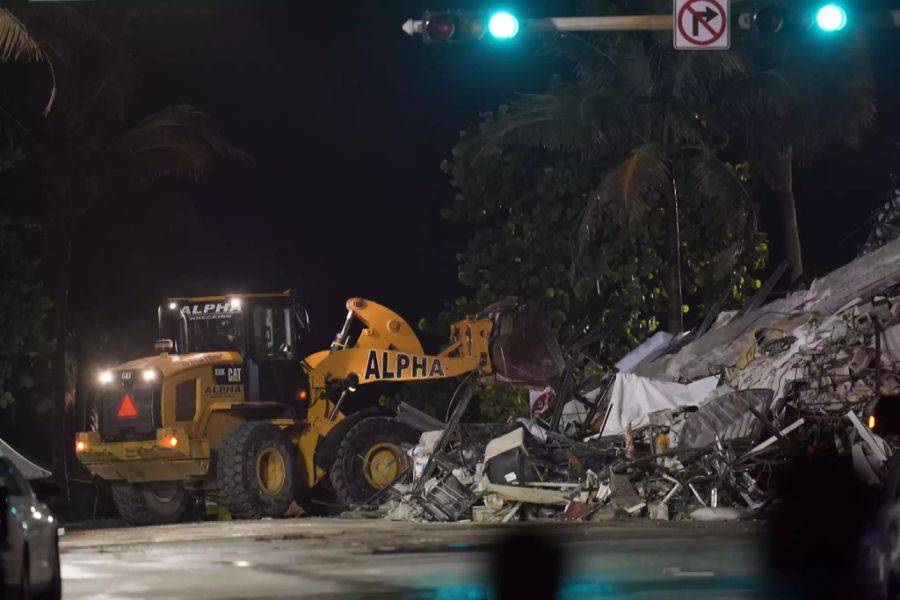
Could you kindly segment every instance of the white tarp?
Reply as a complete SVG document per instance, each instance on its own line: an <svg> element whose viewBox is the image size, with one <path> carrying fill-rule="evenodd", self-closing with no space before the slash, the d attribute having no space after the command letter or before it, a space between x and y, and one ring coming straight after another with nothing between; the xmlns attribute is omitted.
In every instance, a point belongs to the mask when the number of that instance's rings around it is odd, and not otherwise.
<svg viewBox="0 0 900 600"><path fill-rule="evenodd" d="M603 436L622 434L629 423L633 429L649 425L649 414L658 410L675 409L685 406L701 405L703 401L716 387L719 381L718 377L711 376L686 384L648 378L629 373L618 373L610 393L610 408L606 424L603 430Z"/></svg>
<svg viewBox="0 0 900 600"><path fill-rule="evenodd" d="M669 332L659 331L623 357L615 364L616 369L621 373L630 373L647 358L663 350L671 343L673 336Z"/></svg>

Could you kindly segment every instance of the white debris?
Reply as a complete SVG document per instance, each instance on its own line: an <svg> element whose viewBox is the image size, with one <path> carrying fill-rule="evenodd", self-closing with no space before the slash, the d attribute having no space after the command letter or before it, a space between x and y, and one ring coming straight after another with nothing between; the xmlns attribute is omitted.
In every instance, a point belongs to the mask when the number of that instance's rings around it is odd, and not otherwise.
<svg viewBox="0 0 900 600"><path fill-rule="evenodd" d="M694 510L690 515L691 519L698 521L714 522L717 521L728 521L739 520L742 515L740 511L733 507L704 507Z"/></svg>
<svg viewBox="0 0 900 600"><path fill-rule="evenodd" d="M621 435L629 424L634 430L650 424L649 415L655 411L700 405L703 401L716 387L719 381L719 377L707 377L686 385L669 381L651 379L634 374L618 373L609 395L610 407L602 435Z"/></svg>

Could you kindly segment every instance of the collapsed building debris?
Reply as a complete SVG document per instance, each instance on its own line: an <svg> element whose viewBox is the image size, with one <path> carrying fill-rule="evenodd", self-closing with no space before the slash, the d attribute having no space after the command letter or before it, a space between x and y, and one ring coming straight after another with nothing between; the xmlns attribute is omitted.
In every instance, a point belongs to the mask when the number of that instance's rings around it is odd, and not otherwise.
<svg viewBox="0 0 900 600"><path fill-rule="evenodd" d="M900 392L900 242L896 240L813 282L810 288L766 304L754 297L745 310L708 317L698 334L657 335L618 362L619 371L598 380L576 382L572 373L578 352L566 351L565 366L555 385L531 391L531 417L499 428L459 424L473 392L474 378L464 381L454 401L455 410L440 430L423 433L418 445L409 449L412 481L394 486L393 496L381 507L387 518L455 521L502 522L517 519L600 520L645 515L654 519L729 520L758 515L773 501L772 482L777 471L793 459L822 453L850 459L860 480L876 485L884 478L893 447L871 429L875 401ZM432 419L412 413L421 431Z"/></svg>

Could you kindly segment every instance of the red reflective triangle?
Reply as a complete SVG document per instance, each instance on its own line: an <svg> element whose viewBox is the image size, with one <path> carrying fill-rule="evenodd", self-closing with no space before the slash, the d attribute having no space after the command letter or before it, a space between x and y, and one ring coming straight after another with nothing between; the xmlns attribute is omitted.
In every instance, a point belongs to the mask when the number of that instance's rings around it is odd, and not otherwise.
<svg viewBox="0 0 900 600"><path fill-rule="evenodd" d="M122 399L119 409L116 416L121 419L132 419L138 417L138 413L130 394L125 394Z"/></svg>

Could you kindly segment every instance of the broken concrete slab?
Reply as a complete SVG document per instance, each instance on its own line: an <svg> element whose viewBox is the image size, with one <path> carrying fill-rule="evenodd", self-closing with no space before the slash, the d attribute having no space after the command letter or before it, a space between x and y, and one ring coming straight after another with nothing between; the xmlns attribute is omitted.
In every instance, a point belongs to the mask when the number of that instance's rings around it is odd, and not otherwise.
<svg viewBox="0 0 900 600"><path fill-rule="evenodd" d="M668 505L664 503L656 503L648 505L648 515L651 520L662 520L666 521L670 520L670 514Z"/></svg>
<svg viewBox="0 0 900 600"><path fill-rule="evenodd" d="M735 364L747 334L768 327L787 316L805 313L825 317L839 311L857 298L865 298L900 283L900 240L895 240L869 254L865 255L813 282L809 289L796 292L785 298L774 301L729 322L681 348L678 352L641 365L635 372L646 377L673 380L694 380L719 370L719 366Z"/></svg>
<svg viewBox="0 0 900 600"><path fill-rule="evenodd" d="M514 486L489 483L486 487L488 491L492 492L501 498L507 501L546 505L564 506L569 503L569 499L564 491L560 490L548 489L526 486Z"/></svg>
<svg viewBox="0 0 900 600"><path fill-rule="evenodd" d="M472 508L472 520L477 523L486 523L499 521L504 510L502 503L500 507L486 506L476 506Z"/></svg>
<svg viewBox="0 0 900 600"><path fill-rule="evenodd" d="M715 522L716 521L729 521L738 520L742 517L742 513L737 509L729 507L720 507L702 507L695 510L690 514L690 518L697 521Z"/></svg>
<svg viewBox="0 0 900 600"><path fill-rule="evenodd" d="M687 417L678 437L678 448L700 448L713 443L717 436L721 440L728 440L744 438L757 438L763 430L763 425L749 408L764 413L768 408L775 393L769 389L751 389L732 392L710 399Z"/></svg>
<svg viewBox="0 0 900 600"><path fill-rule="evenodd" d="M610 475L609 486L610 490L609 501L610 505L624 509L634 505L641 501L630 479L627 475L611 473Z"/></svg>

